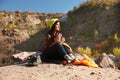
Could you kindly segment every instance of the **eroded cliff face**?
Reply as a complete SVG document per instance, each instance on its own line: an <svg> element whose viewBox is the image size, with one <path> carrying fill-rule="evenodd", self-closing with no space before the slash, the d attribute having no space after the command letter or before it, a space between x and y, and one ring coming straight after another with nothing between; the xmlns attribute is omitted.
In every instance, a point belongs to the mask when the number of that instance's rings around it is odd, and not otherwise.
<svg viewBox="0 0 120 80"><path fill-rule="evenodd" d="M45 27L46 25L45 26L45 21L47 21L49 19L54 17L59 18L65 15L66 14L60 13L55 13L57 14L49 13L45 14L45 13L29 12L24 12L18 11L14 12L0 11L0 29L1 27L8 28L16 28L16 26L18 30L18 28L21 29L39 29L41 27Z"/></svg>

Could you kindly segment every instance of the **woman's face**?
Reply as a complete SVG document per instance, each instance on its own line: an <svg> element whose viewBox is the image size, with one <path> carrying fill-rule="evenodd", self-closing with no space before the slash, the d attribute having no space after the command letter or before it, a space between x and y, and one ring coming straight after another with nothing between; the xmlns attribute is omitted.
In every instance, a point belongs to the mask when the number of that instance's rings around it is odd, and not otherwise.
<svg viewBox="0 0 120 80"><path fill-rule="evenodd" d="M55 25L55 31L60 31L60 22L57 22Z"/></svg>

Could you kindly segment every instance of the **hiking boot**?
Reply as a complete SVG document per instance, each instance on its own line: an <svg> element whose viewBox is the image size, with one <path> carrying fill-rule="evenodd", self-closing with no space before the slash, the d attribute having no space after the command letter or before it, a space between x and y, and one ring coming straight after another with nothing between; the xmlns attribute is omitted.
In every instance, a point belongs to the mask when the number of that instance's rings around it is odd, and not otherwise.
<svg viewBox="0 0 120 80"><path fill-rule="evenodd" d="M74 60L75 60L75 56L71 53L68 55Z"/></svg>
<svg viewBox="0 0 120 80"><path fill-rule="evenodd" d="M72 58L70 58L72 57L66 54L65 57L65 58L67 61L67 63L70 63L75 60Z"/></svg>

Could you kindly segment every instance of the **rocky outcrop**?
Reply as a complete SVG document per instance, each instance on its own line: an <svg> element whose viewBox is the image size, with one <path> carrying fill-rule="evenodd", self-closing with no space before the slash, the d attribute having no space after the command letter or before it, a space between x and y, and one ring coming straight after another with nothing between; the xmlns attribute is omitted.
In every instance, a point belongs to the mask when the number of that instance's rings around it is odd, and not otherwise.
<svg viewBox="0 0 120 80"><path fill-rule="evenodd" d="M115 70L115 64L112 60L112 59L109 58L106 53L102 53L98 59L96 59L96 62L100 67L105 68L114 68Z"/></svg>
<svg viewBox="0 0 120 80"><path fill-rule="evenodd" d="M23 12L19 11L13 12L4 11L0 11L0 28L4 27L7 28L11 28L10 26L11 24L15 26L17 26L15 28L22 29L29 29L34 28L32 29L37 29L41 27L45 27L45 21L53 17L55 17L59 18L65 15L66 14L60 13L53 14L51 13L46 14L44 13L30 12ZM14 27L12 26L13 29Z"/></svg>

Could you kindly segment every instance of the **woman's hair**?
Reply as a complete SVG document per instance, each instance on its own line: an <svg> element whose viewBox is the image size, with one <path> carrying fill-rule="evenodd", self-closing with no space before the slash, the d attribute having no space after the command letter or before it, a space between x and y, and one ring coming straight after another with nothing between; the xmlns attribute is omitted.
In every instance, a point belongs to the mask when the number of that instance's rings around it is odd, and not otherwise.
<svg viewBox="0 0 120 80"><path fill-rule="evenodd" d="M61 21L57 20L52 26L52 27L48 33L48 34L53 35L55 30L56 24ZM60 28L60 30L59 33L61 30Z"/></svg>

